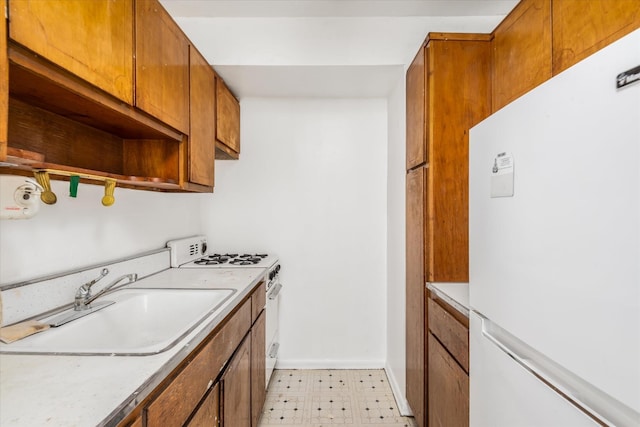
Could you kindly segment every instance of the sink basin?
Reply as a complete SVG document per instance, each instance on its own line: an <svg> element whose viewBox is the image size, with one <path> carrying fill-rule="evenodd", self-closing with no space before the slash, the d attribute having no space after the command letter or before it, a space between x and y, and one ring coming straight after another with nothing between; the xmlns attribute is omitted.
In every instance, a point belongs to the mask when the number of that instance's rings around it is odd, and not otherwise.
<svg viewBox="0 0 640 427"><path fill-rule="evenodd" d="M124 289L104 296L101 300L115 301L114 304L76 320L22 339L11 344L0 344L0 352L74 354L82 354L147 355L159 353L169 349L194 329L210 314L217 310L235 291L231 289L188 289Z"/></svg>

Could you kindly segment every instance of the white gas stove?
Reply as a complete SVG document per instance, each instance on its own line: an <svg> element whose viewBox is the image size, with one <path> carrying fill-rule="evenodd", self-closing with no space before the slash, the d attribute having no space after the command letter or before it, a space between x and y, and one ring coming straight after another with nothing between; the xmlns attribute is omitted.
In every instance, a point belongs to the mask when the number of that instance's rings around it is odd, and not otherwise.
<svg viewBox="0 0 640 427"><path fill-rule="evenodd" d="M279 274L281 267L277 257L270 254L255 252L223 252L209 253L206 237L198 235L191 237L169 241L166 246L170 248L170 262L172 268L264 268L266 272L266 304L265 308L266 322L266 386L268 384L276 363L279 346L279 295L282 288Z"/></svg>

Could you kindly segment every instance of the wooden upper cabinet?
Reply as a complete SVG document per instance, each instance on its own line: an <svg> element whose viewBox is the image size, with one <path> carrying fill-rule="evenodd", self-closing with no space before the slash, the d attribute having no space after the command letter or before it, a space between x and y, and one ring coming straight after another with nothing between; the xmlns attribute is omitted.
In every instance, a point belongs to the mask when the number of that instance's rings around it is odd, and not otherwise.
<svg viewBox="0 0 640 427"><path fill-rule="evenodd" d="M221 159L238 159L240 151L240 106L238 101L234 96L221 78L216 77L216 128L217 152Z"/></svg>
<svg viewBox="0 0 640 427"><path fill-rule="evenodd" d="M215 120L215 74L212 68L202 56L194 47L190 45L190 128L188 140L188 168L189 182L213 188L214 184L215 132L214 124Z"/></svg>
<svg viewBox="0 0 640 427"><path fill-rule="evenodd" d="M552 2L553 26L553 74L557 74L600 49L636 29L640 27L640 2L636 0L556 0Z"/></svg>
<svg viewBox="0 0 640 427"><path fill-rule="evenodd" d="M54 1L32 0L9 0L10 32L9 37L14 41L112 95L129 104L133 104L133 0L60 0Z"/></svg>
<svg viewBox="0 0 640 427"><path fill-rule="evenodd" d="M551 7L550 0L522 0L494 31L493 50L493 111L496 111L525 93L552 77ZM590 2L581 0L580 3L585 4Z"/></svg>
<svg viewBox="0 0 640 427"><path fill-rule="evenodd" d="M427 185L427 215L425 253L426 259L426 282L468 282L468 163L469 129L490 115L491 89L490 79L491 68L490 35L477 34L448 34L432 33L427 44L428 71L427 88L427 143L429 163Z"/></svg>
<svg viewBox="0 0 640 427"><path fill-rule="evenodd" d="M425 133L425 120L426 96L425 92L426 84L426 75L425 62L426 48L421 48L418 52L415 58L407 70L406 79L406 120L407 124L406 133L406 166L407 170L411 169L428 161L427 156Z"/></svg>
<svg viewBox="0 0 640 427"><path fill-rule="evenodd" d="M136 82L136 106L186 135L189 131L189 41L158 0L136 0L135 14L136 42L136 64L135 68Z"/></svg>

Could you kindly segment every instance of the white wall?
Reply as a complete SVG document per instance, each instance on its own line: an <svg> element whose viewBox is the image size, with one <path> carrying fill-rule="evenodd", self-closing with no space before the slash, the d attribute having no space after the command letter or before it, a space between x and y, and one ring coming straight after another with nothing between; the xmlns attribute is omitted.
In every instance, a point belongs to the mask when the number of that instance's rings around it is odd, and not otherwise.
<svg viewBox="0 0 640 427"><path fill-rule="evenodd" d="M385 99L286 99L246 98L241 101L241 161L216 161L216 196L204 204L206 215L204 228L213 250L267 250L278 254L282 263L282 280L285 287L282 293L280 367L331 367L336 368L383 367L386 354L386 258L387 103Z"/></svg>
<svg viewBox="0 0 640 427"><path fill-rule="evenodd" d="M388 98L388 141L387 162L388 166L387 185L387 269L387 344L386 371L395 395L401 413L408 416L411 412L406 398L405 351L405 281L406 277L405 270L405 180L406 176L405 137L406 133L405 112L405 74L402 69L398 74L397 84Z"/></svg>
<svg viewBox="0 0 640 427"><path fill-rule="evenodd" d="M75 268L111 260L153 249L164 247L167 240L194 234L201 230L201 202L212 195L171 194L116 188L114 195L116 200L113 206L106 208L100 202L105 190L100 186L80 184L77 199L69 198L69 183L52 181L52 189L57 194L58 202L54 205L42 205L39 213L34 218L27 220L0 220L0 285L9 284Z"/></svg>

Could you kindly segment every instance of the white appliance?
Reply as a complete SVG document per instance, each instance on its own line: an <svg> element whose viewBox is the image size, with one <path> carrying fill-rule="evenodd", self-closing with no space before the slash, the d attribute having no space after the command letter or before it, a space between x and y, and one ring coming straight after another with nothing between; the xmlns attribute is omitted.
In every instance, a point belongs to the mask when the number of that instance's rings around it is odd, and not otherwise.
<svg viewBox="0 0 640 427"><path fill-rule="evenodd" d="M170 266L176 268L262 268L266 269L265 277L266 281L265 331L266 357L265 363L266 373L266 386L268 386L272 373L276 365L279 347L279 304L282 285L280 281L280 273L281 267L277 256L269 254L254 252L234 253L228 252L210 253L206 237L198 235L186 238L169 241L166 246L170 248Z"/></svg>
<svg viewBox="0 0 640 427"><path fill-rule="evenodd" d="M469 217L470 263L470 423L472 427L561 427L597 425L640 426L640 80L640 49L639 29L555 77L478 124L470 133ZM617 79L631 84L617 89ZM627 76L616 77L629 69Z"/></svg>

